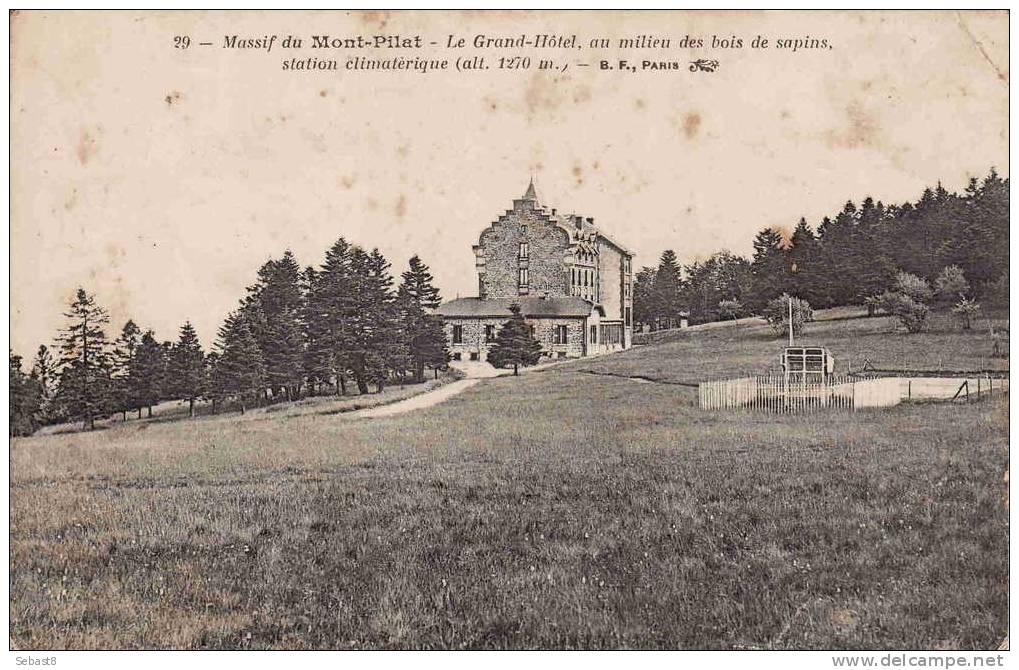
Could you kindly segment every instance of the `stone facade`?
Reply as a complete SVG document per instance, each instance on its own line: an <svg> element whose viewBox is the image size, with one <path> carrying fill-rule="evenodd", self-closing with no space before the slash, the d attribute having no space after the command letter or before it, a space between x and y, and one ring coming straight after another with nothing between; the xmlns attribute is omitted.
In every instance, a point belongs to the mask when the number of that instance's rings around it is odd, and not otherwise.
<svg viewBox="0 0 1019 670"><path fill-rule="evenodd" d="M514 207L483 231L475 248L481 298L503 298L542 293L552 296L568 295L568 277L563 264L569 250L569 232L554 223L547 213L533 207L533 201L516 200ZM521 287L520 269L527 269L527 282Z"/></svg>
<svg viewBox="0 0 1019 670"><path fill-rule="evenodd" d="M512 301L526 302L532 313L522 310L526 321L532 325L546 355L553 357L575 357L630 347L632 340L632 254L596 228L592 218L558 214L557 210L540 206L532 182L523 196L482 232L474 249L479 280L479 297L474 299L459 299L441 306L438 313L444 317L450 350L455 358L484 360L487 355L486 328L496 333L508 317L504 307ZM566 343L556 342L557 326L566 326Z"/></svg>
<svg viewBox="0 0 1019 670"><path fill-rule="evenodd" d="M587 340L588 333L583 318L534 318L525 320L534 330L534 336L542 345L543 355L553 359L558 358L574 358L586 355L589 344ZM449 350L454 360L486 360L491 343L486 336L489 327L494 337L506 320L498 318L444 317L444 322ZM557 343L555 339L557 326L566 326L566 343ZM458 342L454 336L454 328L459 328L461 337Z"/></svg>

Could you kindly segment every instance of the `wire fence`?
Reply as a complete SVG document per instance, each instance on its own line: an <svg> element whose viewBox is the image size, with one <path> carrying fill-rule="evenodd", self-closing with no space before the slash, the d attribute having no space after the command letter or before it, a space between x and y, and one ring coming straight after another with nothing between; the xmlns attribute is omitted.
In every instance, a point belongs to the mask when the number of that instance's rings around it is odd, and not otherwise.
<svg viewBox="0 0 1019 670"><path fill-rule="evenodd" d="M843 375L818 376L812 379L790 378L783 374L771 374L704 382L698 385L700 407L707 410L744 408L753 410L783 413L840 410L852 410L869 407L889 407L899 404L902 399L899 380L892 378L861 379Z"/></svg>

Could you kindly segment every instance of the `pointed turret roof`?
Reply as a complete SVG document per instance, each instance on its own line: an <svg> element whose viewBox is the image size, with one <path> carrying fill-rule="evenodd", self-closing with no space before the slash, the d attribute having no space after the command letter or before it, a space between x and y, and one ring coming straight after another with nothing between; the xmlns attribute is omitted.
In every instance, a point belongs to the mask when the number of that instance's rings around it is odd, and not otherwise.
<svg viewBox="0 0 1019 670"><path fill-rule="evenodd" d="M530 181L527 189L525 193L522 198L524 200L537 201L536 193L532 177Z"/></svg>

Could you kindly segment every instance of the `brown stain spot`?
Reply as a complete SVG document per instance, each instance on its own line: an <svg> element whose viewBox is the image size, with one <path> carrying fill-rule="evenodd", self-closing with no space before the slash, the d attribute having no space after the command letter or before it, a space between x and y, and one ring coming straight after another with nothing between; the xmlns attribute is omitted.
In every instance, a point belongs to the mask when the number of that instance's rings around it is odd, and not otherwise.
<svg viewBox="0 0 1019 670"><path fill-rule="evenodd" d="M847 119L847 126L843 129L831 130L826 133L828 143L831 147L852 149L873 146L879 142L880 128L875 118L858 103L852 102L846 106L845 111Z"/></svg>
<svg viewBox="0 0 1019 670"><path fill-rule="evenodd" d="M784 120L789 120L792 116L791 112L787 109L783 109L780 113L780 118Z"/></svg>
<svg viewBox="0 0 1019 670"><path fill-rule="evenodd" d="M572 174L574 178L576 187L583 184L583 172L582 168L580 164L575 164L572 169Z"/></svg>
<svg viewBox="0 0 1019 670"><path fill-rule="evenodd" d="M406 144L401 144L397 149L397 154L401 159L405 159L409 154L409 148Z"/></svg>
<svg viewBox="0 0 1019 670"><path fill-rule="evenodd" d="M180 101L183 95L178 91L172 91L166 95L164 99L168 107L172 107L176 103Z"/></svg>
<svg viewBox="0 0 1019 670"><path fill-rule="evenodd" d="M78 199L78 192L77 188L73 188L67 199L65 201L63 206L65 210L69 212L73 210L77 203Z"/></svg>
<svg viewBox="0 0 1019 670"><path fill-rule="evenodd" d="M556 98L557 90L551 83L551 79L539 73L531 77L524 91L524 102L527 109L532 114L541 109L553 109L558 106L559 102Z"/></svg>
<svg viewBox="0 0 1019 670"><path fill-rule="evenodd" d="M81 165L85 166L98 150L98 142L94 132L87 128L83 128L80 134L78 143L76 149L76 155Z"/></svg>
<svg viewBox="0 0 1019 670"><path fill-rule="evenodd" d="M498 111L499 107L498 101L495 98L485 95L482 100L484 107L487 111L492 112Z"/></svg>
<svg viewBox="0 0 1019 670"><path fill-rule="evenodd" d="M357 179L356 176L345 176L340 177L340 183L344 189L348 190L352 189L355 184Z"/></svg>
<svg viewBox="0 0 1019 670"><path fill-rule="evenodd" d="M388 24L391 18L391 13L387 11L369 10L367 11L359 12L360 20L367 25L375 25L379 31L383 30Z"/></svg>
<svg viewBox="0 0 1019 670"><path fill-rule="evenodd" d="M368 198L366 201L366 207L370 210L374 210L378 209L379 205L378 201L373 198Z"/></svg>
<svg viewBox="0 0 1019 670"><path fill-rule="evenodd" d="M684 136L688 139L694 139L699 132L702 120L700 114L696 113L688 113L683 116L682 121L682 129Z"/></svg>
<svg viewBox="0 0 1019 670"><path fill-rule="evenodd" d="M581 104L587 102L591 99L591 88L585 85L580 85L570 90L567 85L568 79L550 76L546 73L536 72L530 79L524 90L524 105L529 114L533 115L541 111L554 112L566 103Z"/></svg>
<svg viewBox="0 0 1019 670"><path fill-rule="evenodd" d="M402 219L406 216L407 212L407 199L405 195L401 194L398 199L395 206L395 212L397 217Z"/></svg>
<svg viewBox="0 0 1019 670"><path fill-rule="evenodd" d="M647 104L645 100L641 98L637 98L634 102L635 109L643 111L647 108Z"/></svg>
<svg viewBox="0 0 1019 670"><path fill-rule="evenodd" d="M114 242L110 242L105 247L104 251L110 265L115 265L119 264L120 260L126 257L126 250L121 246Z"/></svg>
<svg viewBox="0 0 1019 670"><path fill-rule="evenodd" d="M329 92L325 89L323 89L319 92L319 96L323 98L327 97L328 93Z"/></svg>

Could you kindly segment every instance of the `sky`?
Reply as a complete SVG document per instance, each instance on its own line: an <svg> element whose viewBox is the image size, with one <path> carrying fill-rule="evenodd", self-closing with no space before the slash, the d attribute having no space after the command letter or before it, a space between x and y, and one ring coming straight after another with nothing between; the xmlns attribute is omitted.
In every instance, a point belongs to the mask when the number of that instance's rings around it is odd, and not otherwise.
<svg viewBox="0 0 1019 670"><path fill-rule="evenodd" d="M993 166L1008 176L1008 21L1006 12L581 12L419 13L267 12L20 12L11 18L11 347L29 359L40 344L52 344L76 287L86 287L111 314L110 337L130 318L168 340L190 319L207 347L264 262L291 248L301 265L318 265L337 237L384 252L398 275L416 253L430 266L445 299L473 293L477 285L471 244L523 192L533 174L541 203L586 216L636 253L635 266L652 265L667 247L687 263L723 249L750 255L753 234L768 226L791 230L802 215L811 224L868 195L888 203L908 201L939 180L955 191ZM435 73L342 71L347 52L304 49L298 52L222 49L225 35L417 35L444 43L448 36L517 36L542 31L617 39L649 34L674 40L667 51L484 52L491 70ZM831 50L682 49L675 46L684 35L775 39L826 38ZM498 56L520 54L570 63L565 72L497 69ZM624 72L599 70L600 58L674 61L680 70ZM336 58L342 70L334 72L285 72L280 63L291 56ZM685 67L694 57L719 60L717 71L690 73ZM214 46L173 49L175 34ZM410 51L384 50L367 56L416 55ZM428 48L426 58L461 55Z"/></svg>

